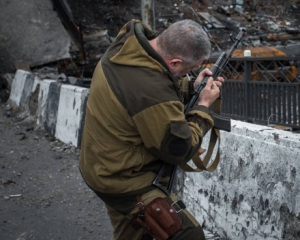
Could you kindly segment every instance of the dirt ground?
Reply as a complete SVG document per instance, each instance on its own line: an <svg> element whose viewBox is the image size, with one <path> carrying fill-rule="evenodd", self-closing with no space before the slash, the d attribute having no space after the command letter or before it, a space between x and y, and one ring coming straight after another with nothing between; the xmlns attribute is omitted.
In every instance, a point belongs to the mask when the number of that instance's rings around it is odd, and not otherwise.
<svg viewBox="0 0 300 240"><path fill-rule="evenodd" d="M95 196L84 183L78 169L78 159L79 151L73 147L50 138L44 130L33 130L33 124L29 122L25 123L19 122L17 117L7 117L4 104L0 104L0 207L0 239L6 240L53 239L79 239L90 240L94 239L109 240L112 235L112 229L103 202Z"/></svg>

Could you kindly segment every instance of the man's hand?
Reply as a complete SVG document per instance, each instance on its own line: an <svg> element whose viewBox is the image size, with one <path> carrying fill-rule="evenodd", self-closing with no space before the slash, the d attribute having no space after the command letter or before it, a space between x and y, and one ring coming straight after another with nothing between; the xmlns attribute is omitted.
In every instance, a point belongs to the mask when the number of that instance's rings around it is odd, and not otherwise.
<svg viewBox="0 0 300 240"><path fill-rule="evenodd" d="M212 77L209 78L206 85L202 91L200 92L198 105L202 105L208 107L219 97L220 93L220 86L221 88L223 81L224 83L224 78L219 76L219 78L218 76L215 82ZM211 76L212 74L212 72L207 68L200 72L195 82L194 83L194 88L196 88L203 80L206 76Z"/></svg>

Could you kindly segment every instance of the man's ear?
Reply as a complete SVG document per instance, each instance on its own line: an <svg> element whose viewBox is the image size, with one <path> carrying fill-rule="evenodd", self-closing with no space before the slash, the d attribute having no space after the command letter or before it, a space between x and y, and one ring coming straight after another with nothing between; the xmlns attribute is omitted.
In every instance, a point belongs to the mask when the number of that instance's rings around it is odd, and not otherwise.
<svg viewBox="0 0 300 240"><path fill-rule="evenodd" d="M171 72L172 73L174 73L179 72L177 71L181 69L178 69L182 64L183 61L182 60L177 58L172 58L174 59L169 60L169 68Z"/></svg>
<svg viewBox="0 0 300 240"><path fill-rule="evenodd" d="M169 61L170 66L175 67L175 68L179 66L177 65L181 65L183 61L181 59L177 58L174 58Z"/></svg>

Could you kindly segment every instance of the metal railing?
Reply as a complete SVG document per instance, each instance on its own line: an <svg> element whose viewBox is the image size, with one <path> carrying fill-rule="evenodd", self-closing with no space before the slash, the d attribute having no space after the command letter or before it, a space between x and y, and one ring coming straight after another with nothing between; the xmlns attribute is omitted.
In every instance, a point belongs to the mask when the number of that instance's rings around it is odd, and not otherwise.
<svg viewBox="0 0 300 240"><path fill-rule="evenodd" d="M300 58L295 58L282 57L278 58L237 58L231 59L222 75L226 80L222 88L222 114L236 120L240 120L265 125L277 125L286 126L295 129L300 129Z"/></svg>

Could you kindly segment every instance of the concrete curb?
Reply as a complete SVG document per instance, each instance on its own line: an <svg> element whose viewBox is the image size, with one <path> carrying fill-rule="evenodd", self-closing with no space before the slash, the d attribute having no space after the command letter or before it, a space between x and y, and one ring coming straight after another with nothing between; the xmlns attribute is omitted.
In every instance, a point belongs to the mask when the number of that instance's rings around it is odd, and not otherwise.
<svg viewBox="0 0 300 240"><path fill-rule="evenodd" d="M20 111L26 111L30 110L34 111L34 109L30 109L34 97L39 90L39 88L40 80L34 75L22 70L18 71L17 71L11 86L11 91L10 95L9 102L12 106L14 109L18 109Z"/></svg>
<svg viewBox="0 0 300 240"><path fill-rule="evenodd" d="M43 127L54 137L65 143L70 143L79 148L80 146L82 131L84 123L85 107L89 93L89 89L71 85L63 84L51 79L40 80L35 74L21 70L18 70L15 75L8 103L17 111L26 111L35 117L37 127Z"/></svg>

